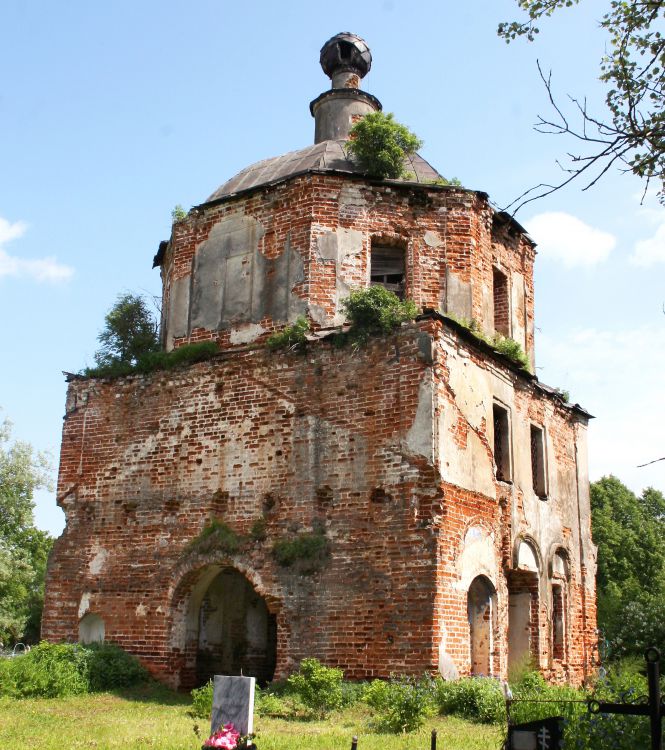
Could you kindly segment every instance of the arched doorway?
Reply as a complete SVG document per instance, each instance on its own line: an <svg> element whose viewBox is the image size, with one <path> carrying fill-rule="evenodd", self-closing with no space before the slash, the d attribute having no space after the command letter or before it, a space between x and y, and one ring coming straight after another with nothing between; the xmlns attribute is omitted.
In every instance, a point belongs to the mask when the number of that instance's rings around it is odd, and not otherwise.
<svg viewBox="0 0 665 750"><path fill-rule="evenodd" d="M509 672L516 675L530 666L538 666L539 642L539 555L534 544L521 539L516 551L516 567L510 571L508 578L509 621L508 636L508 662Z"/></svg>
<svg viewBox="0 0 665 750"><path fill-rule="evenodd" d="M478 576L472 582L468 591L467 603L469 626L470 648L470 671L472 675L481 675L488 676L492 674L496 612L496 592L491 582L484 576Z"/></svg>
<svg viewBox="0 0 665 750"><path fill-rule="evenodd" d="M276 659L276 617L268 611L265 600L256 592L247 578L235 569L229 567L221 570L210 582L202 597L198 611L198 636L196 652L196 682L201 685L217 674L254 676L261 684L270 681L274 674Z"/></svg>

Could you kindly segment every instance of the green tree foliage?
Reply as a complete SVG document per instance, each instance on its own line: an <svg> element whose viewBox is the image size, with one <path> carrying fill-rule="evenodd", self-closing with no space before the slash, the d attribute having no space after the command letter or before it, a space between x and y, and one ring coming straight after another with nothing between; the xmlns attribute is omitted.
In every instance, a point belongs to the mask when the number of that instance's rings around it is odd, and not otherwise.
<svg viewBox="0 0 665 750"><path fill-rule="evenodd" d="M563 182L554 186L537 186L546 189L531 200L558 189L582 174L588 177L590 186L614 164L625 168L649 182L653 178L659 183L661 200L665 200L665 112L663 106L665 99L665 2L659 0L604 0L605 12L600 21L608 36L606 52L600 62L600 79L607 84L606 102L610 118L600 120L589 113L585 103L572 99L581 119L580 128L573 128L552 95L549 78L545 82L558 118L554 123L541 118L537 127L544 132L569 134L590 146L592 154L571 155L572 163ZM537 23L562 8L578 4L581 0L517 0L517 4L527 15L526 20L501 23L498 29L499 35L509 42L519 36L525 36L531 42L539 31Z"/></svg>
<svg viewBox="0 0 665 750"><path fill-rule="evenodd" d="M95 355L95 361L100 368L107 368L119 365L135 365L144 354L159 351L158 327L144 297L128 293L120 294L116 302L106 315L104 328L98 337L101 346Z"/></svg>
<svg viewBox="0 0 665 750"><path fill-rule="evenodd" d="M11 441L11 424L6 419L0 426L0 642L10 645L22 639L32 642L38 641L43 601L44 579L47 559L52 543L50 536L34 526L33 511L33 494L36 489L50 486L48 458L44 455L35 452L29 444L21 441Z"/></svg>
<svg viewBox="0 0 665 750"><path fill-rule="evenodd" d="M665 498L662 493L651 488L645 490L639 498L616 478L610 475L591 485L592 527L594 541L598 547L597 589L598 597L598 622L603 635L608 639L611 655L641 654L648 645L665 646Z"/></svg>
<svg viewBox="0 0 665 750"><path fill-rule="evenodd" d="M395 121L392 113L375 112L367 115L354 124L350 131L350 139L346 147L356 158L370 176L381 178L396 179L404 176L408 171L404 160L422 147L422 141L405 126Z"/></svg>

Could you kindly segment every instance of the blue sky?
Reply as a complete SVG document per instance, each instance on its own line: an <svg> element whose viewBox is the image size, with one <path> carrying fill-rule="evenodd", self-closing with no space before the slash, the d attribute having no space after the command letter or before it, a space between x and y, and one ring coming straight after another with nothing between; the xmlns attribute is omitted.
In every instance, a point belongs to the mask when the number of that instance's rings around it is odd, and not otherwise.
<svg viewBox="0 0 665 750"><path fill-rule="evenodd" d="M421 152L443 175L458 177L465 186L486 191L500 207L534 184L561 176L555 161L574 145L559 137L539 135L531 128L538 114L551 114L535 60L553 72L553 87L561 95L587 96L591 111L603 112L603 88L596 78L606 39L597 22L606 3L594 2L563 11L545 23L536 42L506 44L496 37L497 22L517 18L515 1L377 0L315 4L308 2L122 2L105 3L5 0L0 11L0 304L2 343L0 405L14 424L14 436L50 452L57 464L65 393L64 371L75 371L92 362L105 313L122 290L159 294L159 273L150 266L160 240L169 238L172 207L199 204L220 184L251 162L306 146L314 139L308 103L330 85L317 63L320 47L331 35L347 29L365 37L373 53L373 68L362 85L426 142ZM642 185L634 176L614 173L589 192L574 186L522 209L517 217L539 244L536 275L537 373L544 382L561 387L596 416L590 432L591 479L613 472L636 491L649 484L665 490L665 461L639 470L636 465L665 455L663 376L665 369L665 212L651 195L640 207ZM40 526L58 534L65 523L51 492L37 496L36 519Z"/></svg>

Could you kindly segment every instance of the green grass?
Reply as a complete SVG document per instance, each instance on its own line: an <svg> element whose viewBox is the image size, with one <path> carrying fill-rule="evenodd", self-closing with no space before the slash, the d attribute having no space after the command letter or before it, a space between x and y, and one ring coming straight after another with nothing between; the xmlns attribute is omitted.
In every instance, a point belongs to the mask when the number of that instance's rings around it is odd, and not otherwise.
<svg viewBox="0 0 665 750"><path fill-rule="evenodd" d="M196 737L193 730L195 723L199 726L202 737L207 736L208 723L189 716L190 697L176 694L161 687L150 684L115 694L84 695L58 699L0 699L0 747L15 750L145 750L199 750L203 740ZM367 707L357 705L321 721L284 720L257 717L254 722L259 750L350 750L352 735L359 736L358 750L428 750L431 729L436 728L439 735L438 746L447 750L497 750L503 737L503 728L473 724L454 717L437 717L427 721L420 731L405 735L382 735L370 733L368 727L371 716Z"/></svg>

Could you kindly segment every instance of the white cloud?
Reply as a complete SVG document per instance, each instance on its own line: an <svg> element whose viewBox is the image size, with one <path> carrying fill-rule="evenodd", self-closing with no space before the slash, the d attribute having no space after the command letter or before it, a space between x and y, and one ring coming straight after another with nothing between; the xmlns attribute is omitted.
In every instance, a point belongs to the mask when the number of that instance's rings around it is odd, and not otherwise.
<svg viewBox="0 0 665 750"><path fill-rule="evenodd" d="M69 280L74 275L74 269L69 266L60 263L52 256L36 259L24 259L8 253L3 246L7 242L21 237L27 231L27 224L21 221L11 223L0 216L0 279L4 277L27 277L39 282L55 283Z"/></svg>
<svg viewBox="0 0 665 750"><path fill-rule="evenodd" d="M616 238L612 234L590 226L571 214L563 212L546 212L535 216L526 223L527 230L537 244L539 256L561 263L567 268L582 266L593 266L607 259L616 244Z"/></svg>
<svg viewBox="0 0 665 750"><path fill-rule="evenodd" d="M657 324L616 331L599 330L593 328L581 329L557 339L541 334L537 341L539 375L546 384L569 389L572 402L579 402L597 418L591 421L589 433L589 456L590 476L593 481L610 472L637 492L650 485L665 491L665 461L643 468L636 467L665 455L665 397L663 393L663 374L665 370L665 325Z"/></svg>
<svg viewBox="0 0 665 750"><path fill-rule="evenodd" d="M665 262L665 219L662 215L662 208L661 210L661 220L654 233L650 238L636 242L630 257L631 262L637 265L646 267L658 263Z"/></svg>

